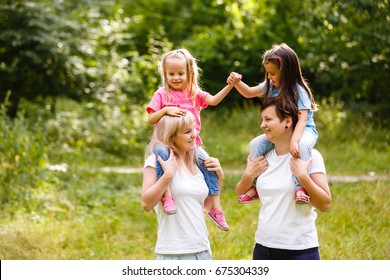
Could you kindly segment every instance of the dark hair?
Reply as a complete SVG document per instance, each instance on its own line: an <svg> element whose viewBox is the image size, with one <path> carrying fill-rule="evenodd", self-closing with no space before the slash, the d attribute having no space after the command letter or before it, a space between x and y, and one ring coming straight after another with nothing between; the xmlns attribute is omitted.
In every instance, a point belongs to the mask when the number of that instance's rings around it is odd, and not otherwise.
<svg viewBox="0 0 390 280"><path fill-rule="evenodd" d="M294 129L298 121L298 110L297 106L293 103L292 102L288 102L284 104L284 109L279 103L276 97L272 97L267 99L266 99L264 103L262 105L260 110L261 112L265 109L272 106L275 106L276 113L280 121L282 121L289 117L291 117L292 121L292 125Z"/></svg>
<svg viewBox="0 0 390 280"><path fill-rule="evenodd" d="M270 63L275 64L280 70L280 92L277 97L277 100L283 108L287 102L293 102L297 105L298 97L298 85L302 86L308 94L311 101L311 106L313 110L316 110L316 106L312 92L302 73L299 60L297 54L286 43L272 45L272 48L266 51L263 56L263 65ZM270 82L267 73L265 74L266 86L266 98L268 98L268 93L270 89Z"/></svg>

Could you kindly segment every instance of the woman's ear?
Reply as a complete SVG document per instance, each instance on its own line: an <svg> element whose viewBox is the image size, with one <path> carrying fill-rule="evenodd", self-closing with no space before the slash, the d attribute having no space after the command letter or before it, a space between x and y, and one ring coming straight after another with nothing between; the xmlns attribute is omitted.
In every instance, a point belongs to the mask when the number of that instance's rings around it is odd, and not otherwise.
<svg viewBox="0 0 390 280"><path fill-rule="evenodd" d="M285 127L286 129L293 125L292 118L290 117L286 117L285 122L286 126Z"/></svg>

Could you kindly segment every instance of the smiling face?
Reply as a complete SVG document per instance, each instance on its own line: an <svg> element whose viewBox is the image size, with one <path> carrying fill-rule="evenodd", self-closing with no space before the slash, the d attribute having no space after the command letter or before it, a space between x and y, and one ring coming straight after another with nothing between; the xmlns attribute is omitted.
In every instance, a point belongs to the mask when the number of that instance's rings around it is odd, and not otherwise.
<svg viewBox="0 0 390 280"><path fill-rule="evenodd" d="M180 153L185 153L189 151L192 151L196 149L196 137L195 122L192 122L191 125L181 127L177 133L174 137L172 142Z"/></svg>
<svg viewBox="0 0 390 280"><path fill-rule="evenodd" d="M273 143L279 139L286 133L286 125L291 125L291 121L290 118L284 119L286 120L281 120L278 116L276 111L276 107L277 106L273 105L262 110L261 114L262 120L261 127L265 134L268 140Z"/></svg>
<svg viewBox="0 0 390 280"><path fill-rule="evenodd" d="M178 57L168 57L165 63L165 76L169 86L172 90L178 91L182 91L186 88L187 84L187 77L188 77L186 61L184 58Z"/></svg>
<svg viewBox="0 0 390 280"><path fill-rule="evenodd" d="M267 73L267 76L272 82L276 87L280 87L280 80L281 72L279 67L275 64L271 62L269 62L264 64L264 67Z"/></svg>

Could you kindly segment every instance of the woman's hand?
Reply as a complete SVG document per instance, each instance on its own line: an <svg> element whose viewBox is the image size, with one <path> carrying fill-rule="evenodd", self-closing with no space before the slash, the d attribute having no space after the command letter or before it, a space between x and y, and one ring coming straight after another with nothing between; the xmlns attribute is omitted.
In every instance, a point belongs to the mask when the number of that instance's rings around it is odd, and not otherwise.
<svg viewBox="0 0 390 280"><path fill-rule="evenodd" d="M293 157L291 160L290 166L292 171L298 179L299 178L303 176L307 176L308 170L311 163L312 159L308 160L309 161L304 161L299 158Z"/></svg>
<svg viewBox="0 0 390 280"><path fill-rule="evenodd" d="M239 182L237 183L236 188L237 194L240 195L245 193L250 189L252 188L255 178L259 176L267 170L268 166L268 162L264 156L260 156L257 158L253 160L252 161L248 155L247 160L247 165Z"/></svg>
<svg viewBox="0 0 390 280"><path fill-rule="evenodd" d="M170 149L170 153L169 158L165 161L159 156L157 156L157 161L160 163L166 177L170 178L174 176L178 168L178 164L175 156L172 149Z"/></svg>
<svg viewBox="0 0 390 280"><path fill-rule="evenodd" d="M249 155L247 158L247 164L246 168L244 172L244 175L246 175L254 179L266 171L268 167L268 162L264 156L260 156L253 160L254 161L250 160Z"/></svg>
<svg viewBox="0 0 390 280"><path fill-rule="evenodd" d="M223 180L224 176L224 173L221 165L218 159L219 158L208 157L203 161L203 165L205 166L208 171L215 171L218 178L218 180Z"/></svg>

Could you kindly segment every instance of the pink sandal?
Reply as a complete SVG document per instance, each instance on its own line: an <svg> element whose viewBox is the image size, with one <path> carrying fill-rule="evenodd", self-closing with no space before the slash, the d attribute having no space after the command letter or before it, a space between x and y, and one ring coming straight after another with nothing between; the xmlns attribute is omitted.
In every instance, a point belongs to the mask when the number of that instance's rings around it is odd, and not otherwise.
<svg viewBox="0 0 390 280"><path fill-rule="evenodd" d="M229 227L225 219L223 211L220 210L216 210L212 208L208 214L209 216L219 228L225 231L229 231Z"/></svg>
<svg viewBox="0 0 390 280"><path fill-rule="evenodd" d="M245 193L246 194L242 194L238 196L238 198L237 203L239 204L243 204L251 202L255 200L258 200L259 198L259 194L258 196L257 190L256 193L253 197L252 195L252 197ZM254 188L256 190L255 188L256 187L251 187Z"/></svg>
<svg viewBox="0 0 390 280"><path fill-rule="evenodd" d="M171 196L166 196L162 198L161 201L163 205L163 209L166 214L169 215L175 214L177 213L177 209L173 201L173 197Z"/></svg>
<svg viewBox="0 0 390 280"><path fill-rule="evenodd" d="M308 204L310 201L310 197L307 195L305 190L303 189L305 188L297 188L295 191L295 198L296 204Z"/></svg>

